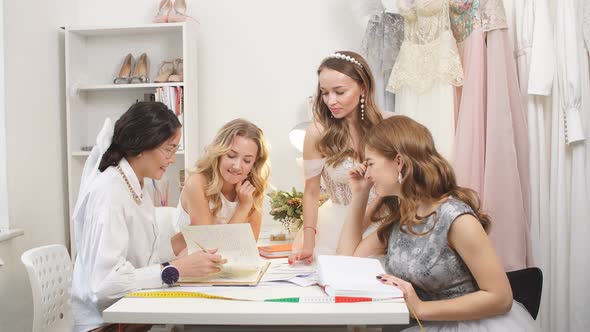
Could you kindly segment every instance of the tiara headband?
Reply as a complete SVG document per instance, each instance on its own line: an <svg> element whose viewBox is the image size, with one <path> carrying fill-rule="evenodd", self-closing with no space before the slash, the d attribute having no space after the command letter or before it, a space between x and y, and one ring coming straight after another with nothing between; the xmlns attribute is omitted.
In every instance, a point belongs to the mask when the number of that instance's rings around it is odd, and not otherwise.
<svg viewBox="0 0 590 332"><path fill-rule="evenodd" d="M349 56L339 53L334 53L327 56L326 59L330 59L334 58L344 60L352 63L357 65L362 68L363 68L362 64L357 60L353 57Z"/></svg>

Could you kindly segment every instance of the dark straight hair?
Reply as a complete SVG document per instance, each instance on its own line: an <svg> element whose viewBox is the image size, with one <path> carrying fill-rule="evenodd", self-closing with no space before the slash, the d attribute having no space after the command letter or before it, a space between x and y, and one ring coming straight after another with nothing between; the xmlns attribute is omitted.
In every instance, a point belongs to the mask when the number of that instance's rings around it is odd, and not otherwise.
<svg viewBox="0 0 590 332"><path fill-rule="evenodd" d="M102 157L99 167L101 173L110 166L116 166L122 158L137 156L142 152L156 148L172 137L181 125L176 115L162 103L158 102L139 102L132 105L116 122L114 128L114 133L111 144Z"/></svg>

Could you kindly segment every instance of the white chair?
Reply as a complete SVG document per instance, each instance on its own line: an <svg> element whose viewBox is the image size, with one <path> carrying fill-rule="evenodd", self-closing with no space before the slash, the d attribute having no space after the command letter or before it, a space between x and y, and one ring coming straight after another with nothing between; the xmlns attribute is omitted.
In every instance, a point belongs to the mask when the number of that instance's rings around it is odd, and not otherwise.
<svg viewBox="0 0 590 332"><path fill-rule="evenodd" d="M156 207L155 209L156 221L160 231L161 236L166 238L170 238L175 234L180 231L175 225L176 211L176 207Z"/></svg>
<svg viewBox="0 0 590 332"><path fill-rule="evenodd" d="M72 264L66 248L62 245L49 245L28 250L21 256L21 260L26 267L29 277L32 291L34 308L33 325L32 332L49 331L71 331L72 320L71 313L70 293L72 278Z"/></svg>

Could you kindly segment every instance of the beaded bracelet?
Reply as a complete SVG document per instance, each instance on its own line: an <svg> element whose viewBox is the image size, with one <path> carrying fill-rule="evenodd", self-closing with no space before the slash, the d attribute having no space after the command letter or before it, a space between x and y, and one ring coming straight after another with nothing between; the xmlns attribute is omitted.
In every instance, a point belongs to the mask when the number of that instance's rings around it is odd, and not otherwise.
<svg viewBox="0 0 590 332"><path fill-rule="evenodd" d="M309 228L313 230L315 235L316 233L317 235L317 231L315 227L309 226L304 226L303 229L304 230L307 228Z"/></svg>

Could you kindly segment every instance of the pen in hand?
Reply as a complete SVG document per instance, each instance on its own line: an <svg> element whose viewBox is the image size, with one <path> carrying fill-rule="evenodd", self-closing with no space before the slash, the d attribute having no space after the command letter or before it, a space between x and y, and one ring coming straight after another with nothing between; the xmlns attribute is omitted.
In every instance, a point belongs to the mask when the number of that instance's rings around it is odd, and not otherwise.
<svg viewBox="0 0 590 332"><path fill-rule="evenodd" d="M197 242L198 241L193 240L193 241L203 252L208 253L208 252L202 245Z"/></svg>
<svg viewBox="0 0 590 332"><path fill-rule="evenodd" d="M195 240L193 239L192 241L200 248L202 252L206 253L210 253L204 248L206 247L203 246ZM228 260L224 259L221 261L216 263L216 264L221 265L225 264L227 261Z"/></svg>

